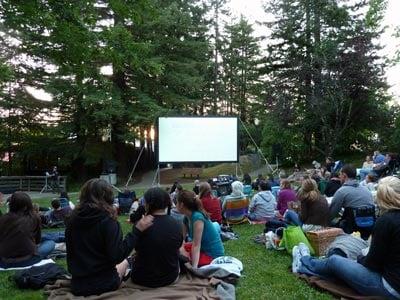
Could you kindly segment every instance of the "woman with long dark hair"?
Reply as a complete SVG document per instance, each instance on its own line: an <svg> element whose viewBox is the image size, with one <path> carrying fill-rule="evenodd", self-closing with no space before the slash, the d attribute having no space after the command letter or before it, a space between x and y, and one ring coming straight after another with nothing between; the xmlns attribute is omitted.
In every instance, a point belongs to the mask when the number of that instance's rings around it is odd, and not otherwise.
<svg viewBox="0 0 400 300"><path fill-rule="evenodd" d="M217 198L213 196L210 184L206 182L201 182L199 188L199 197L205 210L209 215L211 221L221 224L222 220L222 215L221 204L218 198Z"/></svg>
<svg viewBox="0 0 400 300"><path fill-rule="evenodd" d="M224 255L224 248L219 233L216 228L210 220L207 213L204 209L200 200L195 194L194 192L184 190L179 193L177 205L178 210L186 217L188 228L184 227L184 239L187 235L191 238L192 242L184 244L184 249L183 253L187 253L191 261L192 267L197 267L208 264L215 258Z"/></svg>
<svg viewBox="0 0 400 300"><path fill-rule="evenodd" d="M294 225L303 226L303 230L307 230L318 228L314 225L320 226L329 226L329 206L327 201L325 197L320 194L316 181L312 179L305 179L302 183L301 188L297 194L297 198L300 202L301 209L299 215L292 210L288 209L285 214L285 220ZM314 226L305 226L307 225L312 225Z"/></svg>
<svg viewBox="0 0 400 300"><path fill-rule="evenodd" d="M129 264L126 259L136 245L138 239L143 232L152 225L153 216L144 216L132 229L132 231L123 238L121 227L117 220L117 213L113 205L113 193L111 185L106 181L99 179L91 179L85 183L81 189L79 200L80 202L67 221L66 233L67 259L68 269L72 276L71 286L72 292L76 295L82 296L95 295L118 289L127 269Z"/></svg>
<svg viewBox="0 0 400 300"><path fill-rule="evenodd" d="M54 249L56 243L48 240L41 242L41 224L40 217L34 211L32 201L28 194L21 192L14 192L9 200L9 212L0 217L0 267L6 268L17 267L22 267L32 265L47 257Z"/></svg>

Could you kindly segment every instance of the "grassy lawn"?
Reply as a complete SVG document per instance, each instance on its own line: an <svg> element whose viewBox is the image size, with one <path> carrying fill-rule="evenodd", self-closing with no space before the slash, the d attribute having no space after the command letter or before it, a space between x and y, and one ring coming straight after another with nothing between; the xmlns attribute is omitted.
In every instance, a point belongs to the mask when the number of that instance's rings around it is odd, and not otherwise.
<svg viewBox="0 0 400 300"><path fill-rule="evenodd" d="M226 255L234 256L243 262L244 268L243 275L240 279L236 291L237 299L326 299L333 299L329 294L320 293L316 290L311 288L291 274L288 269L291 264L291 257L285 252L279 252L270 250L266 250L264 246L254 243L251 238L263 231L263 225L239 225L234 227L234 231L239 234L240 239L226 242L225 244ZM25 291L19 290L9 278L15 272L0 272L0 299L16 299L20 300L31 299L43 299L42 291ZM127 216L121 216L119 220L125 233L129 231L132 227L126 222ZM49 206L51 198L47 198L33 201L42 206ZM66 263L65 259L61 259L56 262L66 268ZM138 195L142 195L143 191L137 191Z"/></svg>

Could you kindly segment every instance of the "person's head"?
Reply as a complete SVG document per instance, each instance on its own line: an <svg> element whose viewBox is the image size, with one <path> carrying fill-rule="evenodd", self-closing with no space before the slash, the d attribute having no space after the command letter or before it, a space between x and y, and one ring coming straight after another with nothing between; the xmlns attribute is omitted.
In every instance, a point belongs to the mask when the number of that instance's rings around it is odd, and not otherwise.
<svg viewBox="0 0 400 300"><path fill-rule="evenodd" d="M298 193L298 198L300 201L307 200L314 201L318 199L320 195L316 181L312 179L307 179L302 182L301 188Z"/></svg>
<svg viewBox="0 0 400 300"><path fill-rule="evenodd" d="M376 156L380 154L380 151L379 150L375 150L374 152L374 156Z"/></svg>
<svg viewBox="0 0 400 300"><path fill-rule="evenodd" d="M281 179L280 186L282 190L285 189L291 189L291 184L289 180L285 179L283 179L282 181Z"/></svg>
<svg viewBox="0 0 400 300"><path fill-rule="evenodd" d="M179 211L183 214L187 215L191 215L193 212L197 211L202 212L204 216L208 218L208 214L205 211L202 205L201 201L196 195L193 191L184 190L183 191L179 193L177 200L177 207Z"/></svg>
<svg viewBox="0 0 400 300"><path fill-rule="evenodd" d="M69 200L69 197L67 192L65 191L61 191L60 196L60 198L64 198Z"/></svg>
<svg viewBox="0 0 400 300"><path fill-rule="evenodd" d="M339 174L337 172L333 172L330 177L330 179L338 179L339 178Z"/></svg>
<svg viewBox="0 0 400 300"><path fill-rule="evenodd" d="M324 179L327 180L329 180L331 177L331 173L329 171L325 171L324 175Z"/></svg>
<svg viewBox="0 0 400 300"><path fill-rule="evenodd" d="M207 182L201 182L199 186L199 197L201 198L210 194L211 192L211 187L209 183Z"/></svg>
<svg viewBox="0 0 400 300"><path fill-rule="evenodd" d="M27 193L21 192L14 192L11 196L9 200L9 212L14 213L20 215L31 215L33 212L33 206L32 201L30 197Z"/></svg>
<svg viewBox="0 0 400 300"><path fill-rule="evenodd" d="M355 179L357 174L356 169L352 164L347 164L343 166L340 172L340 178L342 182L346 182L347 180L351 180Z"/></svg>
<svg viewBox="0 0 400 300"><path fill-rule="evenodd" d="M366 159L367 162L371 162L371 160L372 160L370 155L368 155L367 154Z"/></svg>
<svg viewBox="0 0 400 300"><path fill-rule="evenodd" d="M334 159L331 157L327 157L326 160L326 164L329 164L334 162Z"/></svg>
<svg viewBox="0 0 400 300"><path fill-rule="evenodd" d="M262 191L271 191L271 185L267 182L269 181L262 180L261 182L260 180L259 186L259 190Z"/></svg>
<svg viewBox="0 0 400 300"><path fill-rule="evenodd" d="M53 171L57 171L57 166L53 166Z"/></svg>
<svg viewBox="0 0 400 300"><path fill-rule="evenodd" d="M164 210L168 209L168 213L171 207L171 200L169 195L166 191L161 188L157 187L153 187L155 188L151 188L145 192L144 197L145 206L146 212L147 214L151 214L159 210Z"/></svg>
<svg viewBox="0 0 400 300"><path fill-rule="evenodd" d="M197 178L194 182L194 186L199 186L200 184L200 182Z"/></svg>
<svg viewBox="0 0 400 300"><path fill-rule="evenodd" d="M51 205L54 210L55 210L59 209L61 205L59 200L58 199L54 199L51 201Z"/></svg>
<svg viewBox="0 0 400 300"><path fill-rule="evenodd" d="M400 210L400 179L392 176L387 176L389 177L382 178L379 183L377 190L377 203L380 209L384 211L393 209Z"/></svg>
<svg viewBox="0 0 400 300"><path fill-rule="evenodd" d="M114 198L112 187L108 182L102 179L95 178L87 181L82 187L80 193L79 200L78 211L84 207L101 210L108 212L112 217L116 217L115 210L112 205Z"/></svg>
<svg viewBox="0 0 400 300"><path fill-rule="evenodd" d="M374 174L373 173L369 173L368 175L367 173L366 179L365 177L366 182L372 182L372 183L376 181L376 178Z"/></svg>
<svg viewBox="0 0 400 300"><path fill-rule="evenodd" d="M243 175L243 183L246 185L251 185L251 176L247 173Z"/></svg>
<svg viewBox="0 0 400 300"><path fill-rule="evenodd" d="M234 181L233 183L232 181L231 188L232 186L232 191L231 195L234 196L241 196L245 195L243 193L243 184L239 181Z"/></svg>

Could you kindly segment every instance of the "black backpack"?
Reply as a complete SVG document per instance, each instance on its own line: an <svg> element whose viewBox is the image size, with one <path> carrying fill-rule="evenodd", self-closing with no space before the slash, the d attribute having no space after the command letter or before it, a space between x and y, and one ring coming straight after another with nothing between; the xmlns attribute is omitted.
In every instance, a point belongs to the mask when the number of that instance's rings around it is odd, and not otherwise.
<svg viewBox="0 0 400 300"><path fill-rule="evenodd" d="M21 270L16 272L13 277L16 284L20 289L39 289L43 288L47 284L52 284L58 279L66 279L70 278L69 274L65 269L58 265L54 263L50 263L40 266L35 266L28 269Z"/></svg>

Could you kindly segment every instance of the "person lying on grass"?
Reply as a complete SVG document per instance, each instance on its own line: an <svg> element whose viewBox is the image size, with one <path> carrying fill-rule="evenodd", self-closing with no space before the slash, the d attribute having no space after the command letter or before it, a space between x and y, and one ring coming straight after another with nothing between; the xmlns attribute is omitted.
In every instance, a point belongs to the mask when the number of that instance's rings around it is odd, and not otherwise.
<svg viewBox="0 0 400 300"><path fill-rule="evenodd" d="M184 243L181 249L182 255L189 256L192 266L196 268L201 266L210 264L213 259L224 255L224 248L218 231L215 225L211 222L207 213L204 209L199 198L195 194L194 192L183 190L179 195L177 201L177 208L185 217L184 223L188 225L183 227L183 239L188 235L192 242Z"/></svg>
<svg viewBox="0 0 400 300"><path fill-rule="evenodd" d="M96 295L118 289L129 265L126 259L136 245L139 237L146 229L152 225L154 218L150 215L142 217L127 235L123 238L121 227L117 219L117 213L113 205L113 193L111 185L106 181L99 179L91 179L84 184L80 192L79 203L66 222L66 229L67 267L72 276L71 285L72 293L78 296Z"/></svg>
<svg viewBox="0 0 400 300"><path fill-rule="evenodd" d="M334 278L342 280L360 294L370 296L379 296L391 299L400 299L400 179L391 176L382 179L378 185L377 196L377 203L382 214L378 219L372 234L371 244L367 255L359 257L357 262L338 255L333 255L325 259L319 259L311 257L309 249L303 244L293 247L293 258L292 271L295 273L300 273L322 277L327 279Z"/></svg>

